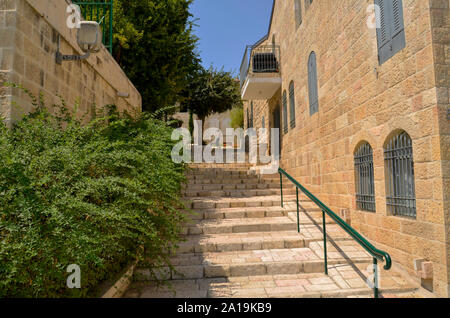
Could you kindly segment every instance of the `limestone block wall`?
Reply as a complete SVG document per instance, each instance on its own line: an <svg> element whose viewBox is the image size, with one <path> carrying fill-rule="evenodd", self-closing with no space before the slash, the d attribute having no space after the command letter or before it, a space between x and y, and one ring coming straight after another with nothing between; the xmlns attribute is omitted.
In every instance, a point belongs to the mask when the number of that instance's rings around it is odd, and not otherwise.
<svg viewBox="0 0 450 318"><path fill-rule="evenodd" d="M281 96L283 91L288 90L290 81L295 82L296 127L282 136L282 166L336 212L344 209L350 211L352 225L366 237L390 253L395 263L414 275L413 261L419 257L433 262L434 275L431 288L437 295L449 296L449 195L449 122L447 115L449 104L450 57L449 38L449 0L403 0L406 40L406 47L381 66L378 62L376 29L367 27L369 5L374 5L374 0L316 0L306 9L302 0L303 23L296 28L294 2L275 0L273 19L266 46L274 42L281 47L281 61L282 87L270 100L254 101L254 127L260 128L262 115L272 127L273 111L278 104L282 108ZM385 171L383 148L388 137L397 130L404 130L412 137L416 190L417 218L407 218L390 215L386 208ZM376 214L357 210L355 194L354 152L361 141L369 142L374 152ZM308 89L308 59L312 51L316 52L319 90L319 112L310 116ZM244 108L245 114L251 102L247 101Z"/></svg>
<svg viewBox="0 0 450 318"><path fill-rule="evenodd" d="M434 0L430 2L433 49L435 64L436 85L437 93L437 110L439 119L440 139L435 141L436 143L440 142L440 154L436 154L441 161L442 166L443 182L442 193L443 195L444 219L446 223L447 261L450 257L450 1L444 1ZM450 263L448 260L447 267L447 273L450 280ZM450 295L450 289L447 294Z"/></svg>
<svg viewBox="0 0 450 318"><path fill-rule="evenodd" d="M11 82L19 84L30 90L37 97L41 91L45 96L46 105L50 106L59 101L58 94L66 101L70 108L79 102L79 114L93 114L94 110L109 104L115 104L120 110L134 114L141 111L142 102L140 94L107 50L103 47L99 53L93 54L85 61L63 62L62 66L55 63L58 36L60 36L61 50L62 54L83 54L77 45L76 36L76 29L69 29L66 22L69 15L66 11L67 5L72 2L65 0L0 0L0 112L7 122L11 123L20 118L21 114L31 110L31 105L29 99L21 90L2 87L4 82ZM119 97L117 93L126 93L128 98ZM16 103L23 108L16 107Z"/></svg>

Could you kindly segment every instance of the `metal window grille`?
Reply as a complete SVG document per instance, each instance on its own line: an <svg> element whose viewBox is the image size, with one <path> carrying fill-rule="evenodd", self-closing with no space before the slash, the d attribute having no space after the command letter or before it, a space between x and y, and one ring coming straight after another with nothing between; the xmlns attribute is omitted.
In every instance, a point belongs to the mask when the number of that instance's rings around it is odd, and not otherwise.
<svg viewBox="0 0 450 318"><path fill-rule="evenodd" d="M386 182L387 204L387 208L390 213L397 216L416 217L415 183L414 176L414 168L412 142L411 138L405 131L394 136L389 140L384 149L385 157Z"/></svg>
<svg viewBox="0 0 450 318"><path fill-rule="evenodd" d="M289 95L290 113L290 124L291 130L293 127L294 129L296 125L295 114L295 95L294 82L291 82L290 86L289 87Z"/></svg>
<svg viewBox="0 0 450 318"><path fill-rule="evenodd" d="M285 90L283 93L283 101L282 99L283 105L283 130L285 134L288 132L288 122L287 105L287 94Z"/></svg>
<svg viewBox="0 0 450 318"><path fill-rule="evenodd" d="M354 157L355 168L355 172L356 198L356 203L359 210L372 212L376 212L375 195L374 175L373 160L373 151L371 146L366 142L356 150Z"/></svg>
<svg viewBox="0 0 450 318"><path fill-rule="evenodd" d="M103 43L110 53L112 53L113 29L113 14L114 0L85 0L81 1L74 1L72 2L80 7L81 13L84 19L88 21L95 21L99 23L101 22L101 25L103 33Z"/></svg>

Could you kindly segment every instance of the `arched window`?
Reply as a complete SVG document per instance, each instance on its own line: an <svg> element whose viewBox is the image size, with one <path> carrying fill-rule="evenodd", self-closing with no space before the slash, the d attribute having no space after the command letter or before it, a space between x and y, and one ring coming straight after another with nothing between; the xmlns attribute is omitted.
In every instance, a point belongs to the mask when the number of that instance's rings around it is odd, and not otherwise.
<svg viewBox="0 0 450 318"><path fill-rule="evenodd" d="M372 148L369 143L365 142L356 149L354 154L355 174L355 181L356 199L357 209L364 211L375 212L375 190L374 179L373 156L373 152Z"/></svg>
<svg viewBox="0 0 450 318"><path fill-rule="evenodd" d="M412 141L409 135L406 132L402 131L394 135L386 142L384 149L386 180L386 194L387 210L393 215L411 217L416 217L415 183L414 176L414 167Z"/></svg>
<svg viewBox="0 0 450 318"><path fill-rule="evenodd" d="M290 115L290 124L291 130L293 127L294 129L296 125L295 114L295 94L294 89L295 91L294 83L292 80L289 86L289 97Z"/></svg>
<svg viewBox="0 0 450 318"><path fill-rule="evenodd" d="M317 65L316 60L316 55L313 51L310 55L308 63L308 85L309 95L310 111L310 115L317 113L319 108L318 87Z"/></svg>
<svg viewBox="0 0 450 318"><path fill-rule="evenodd" d="M282 109L283 115L283 130L285 134L288 132L288 121L287 104L287 96L286 89L283 93L282 101L283 105L283 111Z"/></svg>

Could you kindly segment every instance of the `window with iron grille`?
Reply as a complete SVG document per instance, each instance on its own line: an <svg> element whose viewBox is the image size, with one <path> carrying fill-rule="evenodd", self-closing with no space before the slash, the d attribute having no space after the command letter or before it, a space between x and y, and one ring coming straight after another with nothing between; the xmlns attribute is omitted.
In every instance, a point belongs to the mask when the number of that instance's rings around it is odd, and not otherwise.
<svg viewBox="0 0 450 318"><path fill-rule="evenodd" d="M372 148L369 143L365 142L354 152L355 176L356 200L357 208L363 211L376 212L375 199L374 170L373 165L373 152Z"/></svg>
<svg viewBox="0 0 450 318"><path fill-rule="evenodd" d="M387 207L389 213L397 216L416 217L415 183L414 176L414 167L412 141L409 135L404 131L395 135L388 140L384 149L385 159Z"/></svg>
<svg viewBox="0 0 450 318"><path fill-rule="evenodd" d="M295 88L294 83L292 80L289 86L289 96L290 114L290 124L291 130L293 127L294 129L296 125L295 112Z"/></svg>
<svg viewBox="0 0 450 318"><path fill-rule="evenodd" d="M287 104L287 94L285 90L283 93L282 104L283 102L283 130L285 134L288 132L288 121Z"/></svg>

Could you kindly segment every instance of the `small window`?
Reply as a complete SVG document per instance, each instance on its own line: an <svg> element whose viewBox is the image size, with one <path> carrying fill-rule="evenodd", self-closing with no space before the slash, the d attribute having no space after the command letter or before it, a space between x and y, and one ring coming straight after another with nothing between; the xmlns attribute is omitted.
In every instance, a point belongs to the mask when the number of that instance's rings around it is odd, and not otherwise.
<svg viewBox="0 0 450 318"><path fill-rule="evenodd" d="M376 11L375 9L377 25L377 38L378 46L379 64L381 65L392 57L406 46L406 40L404 26L403 9L402 0L375 0Z"/></svg>
<svg viewBox="0 0 450 318"><path fill-rule="evenodd" d="M406 132L402 131L389 139L384 148L386 180L386 200L388 212L393 215L411 217L416 218L415 182L414 177L414 167L412 141L410 137Z"/></svg>
<svg viewBox="0 0 450 318"><path fill-rule="evenodd" d="M302 15L301 0L294 0L294 7L295 13L296 27L299 27L302 23Z"/></svg>
<svg viewBox="0 0 450 318"><path fill-rule="evenodd" d="M287 104L287 94L285 90L283 93L282 104L283 102L283 130L285 134L288 132L288 121Z"/></svg>
<svg viewBox="0 0 450 318"><path fill-rule="evenodd" d="M254 116L254 112L253 101L251 103L250 118L250 128L253 128L254 124L253 126L254 121L253 120Z"/></svg>
<svg viewBox="0 0 450 318"><path fill-rule="evenodd" d="M293 127L294 129L296 125L295 114L295 94L294 89L295 91L294 83L292 80L289 86L289 97L290 115L290 124L291 130Z"/></svg>
<svg viewBox="0 0 450 318"><path fill-rule="evenodd" d="M263 116L262 119L262 124L261 126L264 130L265 126L265 116Z"/></svg>
<svg viewBox="0 0 450 318"><path fill-rule="evenodd" d="M316 55L313 51L310 55L308 63L308 85L309 95L310 111L310 115L317 113L319 108L318 87L317 65L316 60Z"/></svg>
<svg viewBox="0 0 450 318"><path fill-rule="evenodd" d="M314 0L305 0L305 10L308 10L313 1Z"/></svg>
<svg viewBox="0 0 450 318"><path fill-rule="evenodd" d="M371 146L366 141L354 152L355 176L356 202L358 209L364 211L375 212L375 190L374 179L373 156L373 151Z"/></svg>
<svg viewBox="0 0 450 318"><path fill-rule="evenodd" d="M250 128L250 120L249 109L247 106L247 129Z"/></svg>

